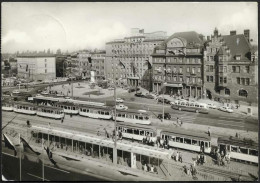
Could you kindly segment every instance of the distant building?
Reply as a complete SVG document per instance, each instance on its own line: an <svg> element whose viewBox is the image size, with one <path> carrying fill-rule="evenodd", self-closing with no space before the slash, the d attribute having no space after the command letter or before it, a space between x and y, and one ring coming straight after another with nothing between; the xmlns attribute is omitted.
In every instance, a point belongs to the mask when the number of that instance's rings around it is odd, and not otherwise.
<svg viewBox="0 0 260 183"><path fill-rule="evenodd" d="M187 97L191 96L197 98L202 96L203 86L202 77L203 79L203 74L202 70L203 66L203 46L204 40L202 35L192 31L189 32L181 32L175 33L166 40L159 46L155 47L154 52L152 55L153 73L153 91L160 93L163 91L167 94L187 96Z"/></svg>
<svg viewBox="0 0 260 183"><path fill-rule="evenodd" d="M155 46L156 46L163 42L167 38L166 33L167 32L159 31L151 33L144 33L144 29L135 28L131 30L131 36L109 42L106 43L105 71L106 79L113 81L119 82L133 86L141 85L143 75L147 69L146 60L151 60L151 55ZM124 66L119 64L121 62Z"/></svg>
<svg viewBox="0 0 260 183"><path fill-rule="evenodd" d="M17 76L20 78L26 79L28 80L39 81L55 79L56 77L56 64L55 55L43 53L29 54L24 53L26 54L17 55L17 64L18 72Z"/></svg>
<svg viewBox="0 0 260 183"><path fill-rule="evenodd" d="M105 60L106 52L104 51L97 51L95 52L91 52L92 66L92 70L95 71L95 80L103 80L105 77Z"/></svg>
<svg viewBox="0 0 260 183"><path fill-rule="evenodd" d="M10 56L9 61L11 68L11 70L16 70L17 68L17 59L12 57L11 58Z"/></svg>
<svg viewBox="0 0 260 183"><path fill-rule="evenodd" d="M90 51L81 51L83 52L79 52L77 55L79 69L79 73L82 77L84 79L90 79L90 66L91 66L89 62L89 60L91 57Z"/></svg>
<svg viewBox="0 0 260 183"><path fill-rule="evenodd" d="M236 34L236 31L230 31L230 35L220 35L217 29L215 29L213 34L210 39L209 35L207 40L206 47L204 53L204 81L205 93L207 98L214 99L220 101L226 102L245 103L257 103L258 99L258 54L257 50L250 43L250 30L244 30L244 34Z"/></svg>

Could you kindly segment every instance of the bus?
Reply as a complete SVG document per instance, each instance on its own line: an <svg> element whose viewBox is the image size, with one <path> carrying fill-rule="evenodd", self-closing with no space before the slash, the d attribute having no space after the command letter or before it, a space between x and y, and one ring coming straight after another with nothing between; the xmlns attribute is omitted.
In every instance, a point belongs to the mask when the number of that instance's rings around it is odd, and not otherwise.
<svg viewBox="0 0 260 183"><path fill-rule="evenodd" d="M184 100L177 100L173 102L171 102L171 107L172 109L188 111L199 113L203 113L207 114L209 111L209 109L207 105L208 104L196 102L192 102Z"/></svg>

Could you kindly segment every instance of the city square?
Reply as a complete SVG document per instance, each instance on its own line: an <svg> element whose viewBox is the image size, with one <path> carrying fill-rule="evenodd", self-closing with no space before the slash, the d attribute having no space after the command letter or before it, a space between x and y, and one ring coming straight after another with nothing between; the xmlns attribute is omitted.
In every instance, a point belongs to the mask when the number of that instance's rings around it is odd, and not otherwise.
<svg viewBox="0 0 260 183"><path fill-rule="evenodd" d="M4 28L1 59L2 70L1 75L2 97L2 180L27 181L235 181L257 181L259 174L259 157L258 88L258 50L257 3L177 3L169 2L165 4L157 2L142 3L128 2L124 3L114 2L103 3L99 2L71 3L24 3L2 3L2 12ZM21 18L21 24L14 23L19 14ZM184 12L183 16L179 13L186 8L191 11ZM153 12L154 6L158 6L158 12ZM139 12L146 11L147 17ZM123 13L124 5L128 5ZM244 15L239 11L242 7ZM237 21L241 19L248 21Z"/></svg>

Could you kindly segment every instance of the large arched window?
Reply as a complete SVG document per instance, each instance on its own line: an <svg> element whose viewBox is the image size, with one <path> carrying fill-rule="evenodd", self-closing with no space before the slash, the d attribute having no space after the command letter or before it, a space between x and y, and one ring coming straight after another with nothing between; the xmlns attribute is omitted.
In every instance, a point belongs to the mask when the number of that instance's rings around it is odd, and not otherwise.
<svg viewBox="0 0 260 183"><path fill-rule="evenodd" d="M226 88L225 89L225 95L230 95L230 89Z"/></svg>
<svg viewBox="0 0 260 183"><path fill-rule="evenodd" d="M239 96L246 97L248 96L248 92L246 90L242 89L240 90L239 91Z"/></svg>

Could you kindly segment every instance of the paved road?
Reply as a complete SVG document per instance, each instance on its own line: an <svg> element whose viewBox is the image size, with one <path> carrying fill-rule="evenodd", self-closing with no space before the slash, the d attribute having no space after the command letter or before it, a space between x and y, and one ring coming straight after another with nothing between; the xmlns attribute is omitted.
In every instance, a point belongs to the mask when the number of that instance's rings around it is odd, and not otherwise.
<svg viewBox="0 0 260 183"><path fill-rule="evenodd" d="M91 176L84 174L77 173L73 171L65 170L60 168L57 168L51 165L45 165L44 168L44 177L45 181L65 181L63 180L70 181L104 181L104 179L102 179ZM7 180L20 180L20 170L19 168L20 166L18 157L14 157L12 153L8 152L10 150L5 150L5 152L2 152L2 168L3 174ZM21 160L22 173L21 171L22 177L22 181L42 181L43 174L42 171L42 163L40 160L38 163L30 161L27 157L26 155L25 158Z"/></svg>

